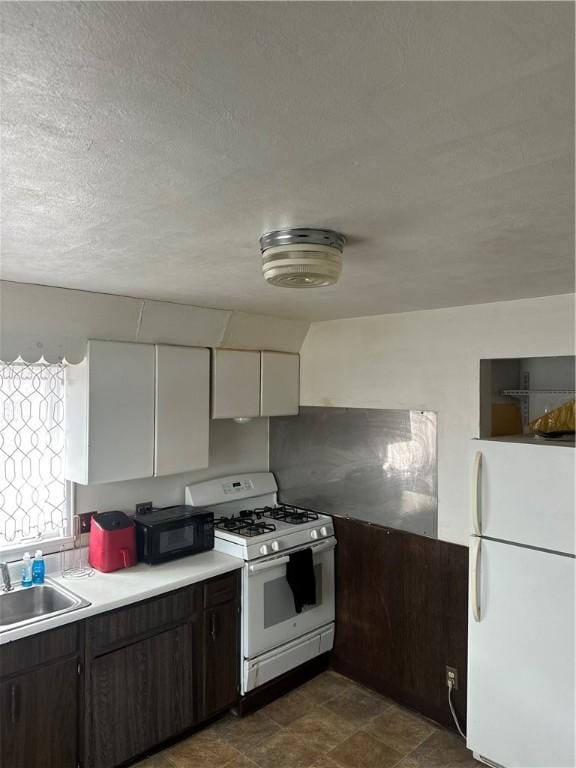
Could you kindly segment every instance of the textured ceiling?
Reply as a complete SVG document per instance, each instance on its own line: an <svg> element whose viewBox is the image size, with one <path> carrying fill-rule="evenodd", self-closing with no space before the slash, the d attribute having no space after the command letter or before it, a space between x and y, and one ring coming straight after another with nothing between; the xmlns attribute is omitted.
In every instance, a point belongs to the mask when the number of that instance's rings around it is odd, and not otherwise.
<svg viewBox="0 0 576 768"><path fill-rule="evenodd" d="M214 3L97 2L73 3L2 3L2 278L310 319L366 315L570 292L573 288L573 121L574 115L573 4L548 2ZM261 278L258 236L264 231L288 226L332 227L350 236L342 279L335 288L304 291L269 288Z"/></svg>

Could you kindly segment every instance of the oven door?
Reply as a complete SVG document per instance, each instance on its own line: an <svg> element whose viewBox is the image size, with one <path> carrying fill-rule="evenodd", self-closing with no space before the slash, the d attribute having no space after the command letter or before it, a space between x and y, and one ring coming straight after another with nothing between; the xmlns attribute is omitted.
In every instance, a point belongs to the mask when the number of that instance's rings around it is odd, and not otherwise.
<svg viewBox="0 0 576 768"><path fill-rule="evenodd" d="M335 611L334 582L334 549L337 542L333 539L298 549L312 549L316 583L317 604L304 607L299 615L295 609L292 591L286 579L286 565L289 559L287 554L262 559L245 565L243 584L243 610L242 633L244 658L251 658L284 644L313 630L334 621Z"/></svg>

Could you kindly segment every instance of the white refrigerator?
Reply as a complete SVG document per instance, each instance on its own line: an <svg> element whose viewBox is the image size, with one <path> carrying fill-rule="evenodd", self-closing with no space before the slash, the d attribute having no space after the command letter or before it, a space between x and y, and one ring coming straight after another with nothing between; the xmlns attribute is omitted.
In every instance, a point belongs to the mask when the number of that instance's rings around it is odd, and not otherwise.
<svg viewBox="0 0 576 768"><path fill-rule="evenodd" d="M575 449L569 445L538 444L525 441L510 442L494 440L475 440L472 459L472 534L470 544L470 596L469 603L467 744L477 758L490 765L508 768L574 768L576 764L575 653L576 647Z"/></svg>

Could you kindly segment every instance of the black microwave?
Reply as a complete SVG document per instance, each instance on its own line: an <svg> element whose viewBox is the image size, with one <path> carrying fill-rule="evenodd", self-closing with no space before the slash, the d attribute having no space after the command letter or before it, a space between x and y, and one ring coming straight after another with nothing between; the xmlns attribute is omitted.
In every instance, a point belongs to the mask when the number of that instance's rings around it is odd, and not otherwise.
<svg viewBox="0 0 576 768"><path fill-rule="evenodd" d="M138 561L155 564L213 549L214 545L214 520L213 513L197 507L181 505L163 508L154 508L149 511L138 513L135 517Z"/></svg>

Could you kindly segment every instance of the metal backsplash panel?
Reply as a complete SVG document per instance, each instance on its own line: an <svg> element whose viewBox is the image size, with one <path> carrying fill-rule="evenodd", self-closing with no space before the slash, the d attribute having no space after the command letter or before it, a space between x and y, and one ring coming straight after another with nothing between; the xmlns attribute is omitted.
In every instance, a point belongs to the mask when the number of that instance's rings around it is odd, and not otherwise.
<svg viewBox="0 0 576 768"><path fill-rule="evenodd" d="M362 520L436 538L437 534L437 417L434 412L351 408L301 407L299 416L270 418L270 469L277 478L281 501L311 508L320 512Z"/></svg>

